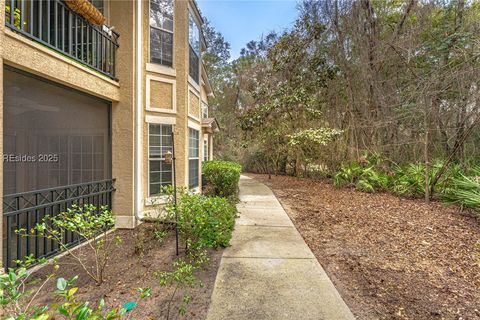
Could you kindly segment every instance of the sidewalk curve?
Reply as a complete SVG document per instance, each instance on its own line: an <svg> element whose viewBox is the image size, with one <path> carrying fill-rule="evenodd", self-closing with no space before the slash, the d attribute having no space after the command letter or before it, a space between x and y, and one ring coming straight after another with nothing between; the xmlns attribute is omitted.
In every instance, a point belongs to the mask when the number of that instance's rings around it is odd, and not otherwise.
<svg viewBox="0 0 480 320"><path fill-rule="evenodd" d="M237 206L239 213L231 244L223 254L216 280L207 320L251 320L271 319L276 320L301 320L305 319L326 320L354 319L354 317L311 251L270 189L263 184L243 175L240 181L240 202Z"/></svg>

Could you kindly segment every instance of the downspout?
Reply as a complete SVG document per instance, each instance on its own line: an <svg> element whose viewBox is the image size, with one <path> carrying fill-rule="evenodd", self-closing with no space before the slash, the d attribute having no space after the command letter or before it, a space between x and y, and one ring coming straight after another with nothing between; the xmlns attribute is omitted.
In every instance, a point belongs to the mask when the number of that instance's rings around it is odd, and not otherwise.
<svg viewBox="0 0 480 320"><path fill-rule="evenodd" d="M137 221L141 221L143 218L142 214L143 204L142 172L142 165L143 161L142 154L142 134L143 130L142 121L142 113L143 109L142 98L142 74L143 76L142 63L143 49L142 42L142 0L136 0L136 15L136 74L136 124L135 129L136 135L135 170L135 217Z"/></svg>

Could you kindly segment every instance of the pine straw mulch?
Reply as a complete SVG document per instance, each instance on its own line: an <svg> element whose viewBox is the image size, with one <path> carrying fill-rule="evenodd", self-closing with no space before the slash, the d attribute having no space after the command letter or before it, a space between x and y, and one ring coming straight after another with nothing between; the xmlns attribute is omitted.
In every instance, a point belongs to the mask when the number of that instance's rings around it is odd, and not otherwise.
<svg viewBox="0 0 480 320"><path fill-rule="evenodd" d="M324 268L355 315L359 319L480 319L480 276L479 253L474 246L480 239L480 222L472 213L462 212L457 208L445 206L435 202L428 205L421 200L404 199L388 194L368 194L349 189L338 189L326 182L273 175L270 181L267 175L249 175L271 187L290 216L295 225Z"/></svg>
<svg viewBox="0 0 480 320"><path fill-rule="evenodd" d="M202 286L191 289L180 288L177 292L173 286L162 287L154 273L158 271L171 271L173 262L177 259L186 257L183 246L178 257L175 253L175 236L172 230L161 243L153 238L153 232L157 229L151 224L145 223L132 230L115 230L110 236L119 236L123 240L121 246L113 246L110 256L110 262L107 266L105 282L98 287L91 279L87 277L82 269L70 256L61 257L58 262L60 266L57 276L69 279L78 274L79 278L75 285L80 288L76 294L78 301L89 301L91 306L96 307L97 303L103 298L108 308L118 307L129 301L138 301L139 294L136 290L140 288L150 287L152 291L151 297L141 300L129 319L136 320L184 319L195 320L205 319L208 309L221 257L223 250L217 250L209 249L210 262L195 273ZM43 292L47 292L34 301L38 306L53 304L56 300L51 293L55 290L55 281L50 281ZM33 274L35 279L43 279L53 271L52 267L48 265ZM185 294L191 295L191 301L186 308L187 312L183 317L178 311L182 305L182 299ZM87 258L88 264L93 263L93 256L88 253Z"/></svg>

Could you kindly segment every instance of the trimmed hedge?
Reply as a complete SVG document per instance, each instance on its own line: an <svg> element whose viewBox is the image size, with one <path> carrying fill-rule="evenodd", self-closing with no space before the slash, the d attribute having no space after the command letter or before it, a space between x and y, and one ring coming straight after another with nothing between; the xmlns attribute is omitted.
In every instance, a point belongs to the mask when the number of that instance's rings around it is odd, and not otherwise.
<svg viewBox="0 0 480 320"><path fill-rule="evenodd" d="M242 168L239 164L233 162L214 160L212 161L207 161L203 163L202 170L206 185L205 194L211 196L218 196L228 198L236 198L238 191L238 185Z"/></svg>

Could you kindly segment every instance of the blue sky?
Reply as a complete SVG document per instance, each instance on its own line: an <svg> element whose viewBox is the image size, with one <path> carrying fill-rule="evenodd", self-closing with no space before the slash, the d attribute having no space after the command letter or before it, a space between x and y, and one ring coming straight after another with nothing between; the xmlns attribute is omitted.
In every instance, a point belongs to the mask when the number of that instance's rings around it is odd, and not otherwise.
<svg viewBox="0 0 480 320"><path fill-rule="evenodd" d="M292 26L297 14L296 6L297 2L294 0L197 0L198 5L204 16L209 20L216 30L221 32L226 39L231 45L231 52L232 58L237 58L241 49L250 41L259 39L261 35L273 30L282 32L281 31Z"/></svg>

